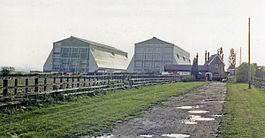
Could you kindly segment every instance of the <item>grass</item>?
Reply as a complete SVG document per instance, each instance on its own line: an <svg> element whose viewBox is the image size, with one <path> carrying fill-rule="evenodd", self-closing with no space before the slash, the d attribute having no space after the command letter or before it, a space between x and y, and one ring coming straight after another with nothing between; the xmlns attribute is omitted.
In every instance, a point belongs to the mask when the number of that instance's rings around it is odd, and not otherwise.
<svg viewBox="0 0 265 138"><path fill-rule="evenodd" d="M228 85L228 89L227 102L225 103L224 110L225 114L223 122L221 124L221 137L264 137L265 135L265 91L262 90L254 87L251 89L247 89L249 85L245 84L230 84Z"/></svg>
<svg viewBox="0 0 265 138"><path fill-rule="evenodd" d="M107 132L111 130L114 123L120 120L125 120L133 116L137 115L142 111L147 109L165 100L171 96L184 94L192 91L196 88L206 84L205 83L199 82L194 82L190 83L176 83L152 86L148 86L138 89L121 90L114 93L107 93L109 94L93 97L81 97L76 100L59 104L48 105L47 107L37 108L30 110L20 111L22 110L6 113L0 113L0 136L5 137L17 136L24 137L68 137L77 134L86 134L93 135L97 132L102 131Z"/></svg>

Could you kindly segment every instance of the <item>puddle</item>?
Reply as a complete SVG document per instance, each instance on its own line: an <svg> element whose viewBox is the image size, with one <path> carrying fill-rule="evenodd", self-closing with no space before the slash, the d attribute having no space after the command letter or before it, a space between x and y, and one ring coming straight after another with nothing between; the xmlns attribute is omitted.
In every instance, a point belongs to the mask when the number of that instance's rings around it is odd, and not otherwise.
<svg viewBox="0 0 265 138"><path fill-rule="evenodd" d="M212 118L205 118L198 115L190 115L191 118L189 119L192 121L212 121L216 119Z"/></svg>
<svg viewBox="0 0 265 138"><path fill-rule="evenodd" d="M197 114L204 114L210 111L198 110L192 110L187 112L190 112L188 113Z"/></svg>
<svg viewBox="0 0 265 138"><path fill-rule="evenodd" d="M177 107L175 108L182 109L192 109L194 107L192 106L179 106L181 107Z"/></svg>
<svg viewBox="0 0 265 138"><path fill-rule="evenodd" d="M114 136L111 134L107 134L102 136L92 137L93 138L112 138Z"/></svg>
<svg viewBox="0 0 265 138"><path fill-rule="evenodd" d="M214 117L222 117L224 115L220 115L219 114L215 115L211 115Z"/></svg>
<svg viewBox="0 0 265 138"><path fill-rule="evenodd" d="M206 100L201 103L220 103L222 104L226 101L221 101L213 100Z"/></svg>
<svg viewBox="0 0 265 138"><path fill-rule="evenodd" d="M154 136L152 135L141 135L138 137L145 138L150 138Z"/></svg>
<svg viewBox="0 0 265 138"><path fill-rule="evenodd" d="M101 136L95 136L91 138L111 138L115 136L110 133L105 133Z"/></svg>
<svg viewBox="0 0 265 138"><path fill-rule="evenodd" d="M188 125L193 125L197 124L197 122L190 120L185 120L181 122Z"/></svg>
<svg viewBox="0 0 265 138"><path fill-rule="evenodd" d="M192 109L194 108L197 109L201 107L198 105L194 106L183 106L177 107L175 108L182 109Z"/></svg>
<svg viewBox="0 0 265 138"><path fill-rule="evenodd" d="M190 135L182 134L162 134L162 137L177 138L186 138L190 137Z"/></svg>
<svg viewBox="0 0 265 138"><path fill-rule="evenodd" d="M193 107L196 109L197 109L204 106L201 105L197 105Z"/></svg>

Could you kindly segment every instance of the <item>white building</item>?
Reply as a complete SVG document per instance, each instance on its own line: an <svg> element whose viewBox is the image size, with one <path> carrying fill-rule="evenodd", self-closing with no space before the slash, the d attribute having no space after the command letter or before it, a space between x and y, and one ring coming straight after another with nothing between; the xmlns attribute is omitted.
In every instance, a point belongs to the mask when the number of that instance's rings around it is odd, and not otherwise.
<svg viewBox="0 0 265 138"><path fill-rule="evenodd" d="M128 72L141 73L160 73L164 72L164 65L171 64L176 64L189 65L190 63L190 54L186 51L179 47L174 44L161 40L155 37L152 37L154 38L141 42L135 44L135 48L134 55L130 63L128 68Z"/></svg>
<svg viewBox="0 0 265 138"><path fill-rule="evenodd" d="M53 48L48 57L44 65L43 70L46 72L73 72L77 73L98 72L117 72L126 71L128 64L128 55L127 53L110 46L79 38L71 36L71 37L65 39L57 42L53 42Z"/></svg>

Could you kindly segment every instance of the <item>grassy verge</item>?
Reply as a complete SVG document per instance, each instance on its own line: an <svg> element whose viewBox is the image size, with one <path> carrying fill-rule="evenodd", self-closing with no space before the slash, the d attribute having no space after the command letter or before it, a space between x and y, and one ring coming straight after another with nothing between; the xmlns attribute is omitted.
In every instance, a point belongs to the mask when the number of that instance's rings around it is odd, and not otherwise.
<svg viewBox="0 0 265 138"><path fill-rule="evenodd" d="M109 93L105 95L93 97L87 97L79 98L75 101L68 102L60 104L56 104L43 108L37 108L30 111L16 111L13 113L0 113L0 136L11 137L11 136L32 137L54 137L71 136L75 134L93 134L99 131L110 131L116 121L123 120L155 105L155 104L165 100L171 96L178 95L190 92L194 89L205 84L201 82L194 82L190 83L177 83L160 85L143 87L144 88L138 89L123 90L113 93Z"/></svg>
<svg viewBox="0 0 265 138"><path fill-rule="evenodd" d="M257 88L247 89L249 85L245 84L229 84L228 86L228 90L227 101L224 107L225 117L224 115L224 120L221 125L221 137L264 137L265 135L265 91L261 90Z"/></svg>

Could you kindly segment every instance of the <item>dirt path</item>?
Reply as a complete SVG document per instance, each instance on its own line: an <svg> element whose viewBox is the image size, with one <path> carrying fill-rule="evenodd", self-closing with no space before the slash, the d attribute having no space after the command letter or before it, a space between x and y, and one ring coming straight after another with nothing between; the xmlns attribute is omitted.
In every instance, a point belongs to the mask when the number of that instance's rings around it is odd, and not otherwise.
<svg viewBox="0 0 265 138"><path fill-rule="evenodd" d="M197 138L206 137L216 137L218 132L218 128L222 117L222 112L224 100L225 98L226 88L224 83L213 82L208 85L197 89L195 93L186 94L178 97L171 97L168 101L164 103L160 106L154 108L149 111L145 111L142 115L137 118L132 119L117 125L114 129L111 135L105 137L178 137L199 137Z"/></svg>

